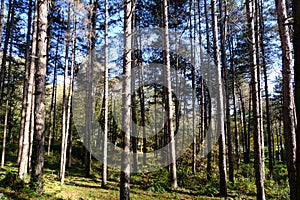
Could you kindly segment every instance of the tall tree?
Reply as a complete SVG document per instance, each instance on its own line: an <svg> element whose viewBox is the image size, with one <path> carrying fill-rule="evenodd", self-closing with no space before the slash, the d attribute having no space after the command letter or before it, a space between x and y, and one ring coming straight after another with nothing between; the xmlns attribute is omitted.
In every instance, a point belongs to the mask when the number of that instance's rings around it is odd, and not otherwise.
<svg viewBox="0 0 300 200"><path fill-rule="evenodd" d="M89 60L87 68L86 77L87 86L86 91L85 120L85 128L86 128L84 136L85 150L84 160L85 168L85 176L88 177L91 175L91 147L92 125L92 119L93 101L92 97L93 83L92 79L93 79L95 51L96 39L96 24L97 18L98 4L98 0L90 0L90 5L91 7L89 11L89 18L92 24L88 24L88 29L90 30L89 35L89 45L88 50L89 56Z"/></svg>
<svg viewBox="0 0 300 200"><path fill-rule="evenodd" d="M31 64L30 59L30 52L31 38L31 34L32 24L31 26L32 20L32 0L29 0L28 5L28 15L27 13L28 18L27 25L26 46L25 65L25 69L23 87L23 97L22 104L21 119L20 126L19 139L19 143L18 154L17 163L20 164L21 154L22 156L23 143L24 131L26 115L26 109L28 93L28 83L30 76L30 68ZM34 73L32 71L32 77Z"/></svg>
<svg viewBox="0 0 300 200"><path fill-rule="evenodd" d="M260 19L260 29L261 27L260 36L261 40L260 41L262 61L262 65L264 78L264 85L266 100L265 99L266 107L266 116L267 130L268 144L268 148L269 166L268 164L269 170L269 178L272 179L273 175L273 151L272 138L273 136L271 130L271 125L270 110L269 91L268 83L267 68L266 58L265 47L265 19L263 13L263 4L262 0L260 0L260 7L259 11Z"/></svg>
<svg viewBox="0 0 300 200"><path fill-rule="evenodd" d="M35 4L34 15L33 34L32 39L31 52L31 56L27 56L26 65L28 62L28 72L29 76L27 81L24 81L24 90L27 91L22 94L28 96L23 98L23 109L26 111L22 111L22 116L25 112L24 120L24 125L21 121L20 137L19 142L23 145L19 145L19 157L20 155L19 162L20 160L19 167L19 176L22 180L27 175L28 169L27 167L29 163L30 145L30 133L31 119L31 115L33 111L33 94L34 88L35 74L37 58L37 37L38 31L37 16L38 18L37 9L37 1ZM22 130L22 126L24 126L24 130ZM31 14L29 11L28 15ZM29 20L28 23L29 25Z"/></svg>
<svg viewBox="0 0 300 200"><path fill-rule="evenodd" d="M108 0L105 0L105 31L104 35L105 39L105 43L104 45L105 51L104 60L105 58L104 84L104 128L103 133L104 131L103 138L103 154L102 173L102 187L105 187L107 183L107 146L108 126Z"/></svg>
<svg viewBox="0 0 300 200"><path fill-rule="evenodd" d="M131 121L131 76L132 54L132 20L133 16L134 6L135 5L133 0L125 0L124 3L124 47L123 70L123 75L122 110L122 139L123 143L121 159L121 166L120 189L120 200L129 200L130 198L130 143Z"/></svg>
<svg viewBox="0 0 300 200"><path fill-rule="evenodd" d="M9 59L8 74L7 81L7 85L8 85L6 90L7 90L5 105L5 114L4 118L3 137L2 153L1 162L1 167L4 167L5 161L6 142L7 136L9 112L9 103L11 99L12 88L11 87L12 77L11 79L12 73L12 49L13 45L12 40L13 40L11 36L10 41ZM14 23L14 17L12 14L11 23L11 27L10 27L11 29Z"/></svg>
<svg viewBox="0 0 300 200"><path fill-rule="evenodd" d="M74 80L75 62L75 58L76 38L76 2L78 1L75 1L73 7L73 28L71 40L72 42L72 54L71 71L69 80L68 93L68 99L66 107L67 109L65 112L66 117L66 121L62 122L67 124L65 124L65 131L62 135L61 156L61 170L60 168L61 175L60 173L61 179L61 184L64 184L65 169L67 162L67 157L68 143L72 143L72 140L68 141L68 140L73 138L68 136L70 135L69 134L71 129L72 122L71 117L72 119L72 108L73 92ZM69 159L71 159L71 155L69 155ZM71 4L69 4L69 9L71 6ZM68 12L71 12L70 9ZM69 15L68 18L70 17Z"/></svg>
<svg viewBox="0 0 300 200"><path fill-rule="evenodd" d="M278 23L279 27L279 31L281 43L282 57L282 79L283 83L282 87L283 97L283 118L285 146L286 150L288 172L290 188L290 198L293 200L297 199L296 195L297 191L296 174L296 140L295 129L294 106L294 98L292 78L292 70L293 66L292 59L292 51L290 42L290 38L289 29L286 25L287 14L286 1L284 0L275 0L276 6Z"/></svg>
<svg viewBox="0 0 300 200"><path fill-rule="evenodd" d="M43 193L43 182L42 178L44 163L44 144L45 138L44 134L45 118L45 107L44 103L45 97L46 73L47 57L46 48L47 50L47 14L48 2L45 0L37 0L36 6L37 14L37 62L35 76L35 104L34 133L33 153L32 158L32 170L30 184L31 182L31 188L41 194Z"/></svg>
<svg viewBox="0 0 300 200"><path fill-rule="evenodd" d="M168 2L169 1L165 0L163 2L163 18L164 40L164 56L165 72L164 70L165 76L165 81L167 88L166 101L167 127L169 142L169 150L170 166L172 182L174 188L177 188L177 181L176 162L175 141L174 137L173 116L173 112L172 95L171 76L170 55L169 33L168 11Z"/></svg>
<svg viewBox="0 0 300 200"><path fill-rule="evenodd" d="M295 90L295 96L296 114L297 118L296 137L296 144L297 148L296 157L296 167L297 173L296 171L297 176L296 185L299 186L300 184L300 1L296 0L293 0L293 7L294 27L294 57L294 70ZM297 193L297 199L300 199L300 191L298 188Z"/></svg>
<svg viewBox="0 0 300 200"><path fill-rule="evenodd" d="M221 47L221 56L223 76L225 90L226 110L226 133L227 137L228 153L229 175L229 181L234 182L234 167L233 150L232 139L231 124L230 105L229 84L229 78L226 59L226 45L227 25L227 0L220 0L219 6L220 12L220 16L221 20L220 25L221 43L220 41Z"/></svg>
<svg viewBox="0 0 300 200"><path fill-rule="evenodd" d="M216 11L217 13L216 4L216 0L212 0L211 3L212 10L211 11L212 15L213 37L214 62L215 66L217 86L218 97L217 102L217 130L220 135L219 138L219 162L220 184L220 193L221 195L226 197L227 195L227 187L226 166L226 160L225 139L224 114L223 90L222 84L221 71L221 67L219 55L219 51L218 28L218 21Z"/></svg>
<svg viewBox="0 0 300 200"><path fill-rule="evenodd" d="M208 63L212 62L211 61L210 57L211 53L211 46L209 30L209 21L208 8L207 1L209 0L204 0L204 7L206 27L205 32L206 30L206 34L207 48L206 46L207 51ZM212 165L211 166L212 151L209 151L207 155L207 169L206 167L207 175L207 179L209 180L211 179L211 175ZM212 145L212 138L210 135L208 138L208 149L211 149ZM204 116L204 122L207 123L206 116L206 106L203 112ZM211 80L210 73L210 71L208 71L208 77L209 81ZM203 87L202 92L203 90L203 96L205 94L205 90ZM204 131L206 127L207 126L204 126ZM207 83L210 84L210 82ZM204 100L205 102L205 97Z"/></svg>
<svg viewBox="0 0 300 200"><path fill-rule="evenodd" d="M264 181L264 162L262 156L262 145L261 124L259 118L260 118L259 99L259 95L258 74L257 57L257 53L255 35L254 25L255 13L255 2L253 1L247 0L246 3L247 18L248 32L250 60L251 81L252 89L251 87L252 97L253 121L254 143L254 152L255 160L254 162L256 179L257 197L258 200L265 200Z"/></svg>
<svg viewBox="0 0 300 200"><path fill-rule="evenodd" d="M67 125L68 122L67 119L68 118L67 113L68 108L67 105L67 83L69 64L69 51L70 35L70 31L71 11L71 2L68 2L67 23L67 29L65 41L65 59L64 74L63 89L62 118L62 132L61 151L60 172L61 184L64 184L64 182L66 159L65 154L66 154L68 134Z"/></svg>

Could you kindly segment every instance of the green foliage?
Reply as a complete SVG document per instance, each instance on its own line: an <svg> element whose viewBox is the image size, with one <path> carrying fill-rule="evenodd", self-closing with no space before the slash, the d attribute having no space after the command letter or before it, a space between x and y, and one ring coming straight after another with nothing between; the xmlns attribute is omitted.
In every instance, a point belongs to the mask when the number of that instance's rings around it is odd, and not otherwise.
<svg viewBox="0 0 300 200"><path fill-rule="evenodd" d="M177 171L178 185L182 187L183 185L184 187L184 182L188 180L192 170L191 171L191 167L185 167L183 168L179 168Z"/></svg>
<svg viewBox="0 0 300 200"><path fill-rule="evenodd" d="M268 199L282 199L286 200L290 198L289 195L289 189L288 184L287 182L279 184L274 180L265 180L265 187L266 195Z"/></svg>
<svg viewBox="0 0 300 200"><path fill-rule="evenodd" d="M154 192L155 191L163 193L171 186L170 181L170 175L167 169L164 168L160 170L155 172L145 173L134 175L131 178L131 183L137 185L142 189L146 189L145 190Z"/></svg>
<svg viewBox="0 0 300 200"><path fill-rule="evenodd" d="M255 177L255 170L253 164L242 164L240 170L241 176L246 177Z"/></svg>
<svg viewBox="0 0 300 200"><path fill-rule="evenodd" d="M273 176L275 181L281 184L283 184L287 182L288 176L288 172L285 164L281 163L280 163L276 165L275 166L273 172Z"/></svg>
<svg viewBox="0 0 300 200"><path fill-rule="evenodd" d="M26 188L27 187L24 181L17 176L17 174L9 171L4 178L4 179L1 180L1 185L5 187L8 187L14 190L21 190Z"/></svg>

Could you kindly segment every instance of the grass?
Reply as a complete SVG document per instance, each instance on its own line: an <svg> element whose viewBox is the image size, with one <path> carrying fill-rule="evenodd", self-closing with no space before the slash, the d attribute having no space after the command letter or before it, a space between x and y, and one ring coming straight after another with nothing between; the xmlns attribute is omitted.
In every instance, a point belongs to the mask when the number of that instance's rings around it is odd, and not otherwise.
<svg viewBox="0 0 300 200"><path fill-rule="evenodd" d="M74 154L72 167L66 170L65 184L61 186L59 178L59 154L58 147L49 157L45 155L45 164L43 180L44 180L44 194L40 196L29 189L29 176L23 182L17 179L11 182L8 176L16 175L18 169L15 163L16 157L15 158L16 151L8 151L8 160L4 168L0 168L0 199L59 199L72 200L95 199L106 200L119 199L119 181L120 173L109 168L108 173L108 186L105 188L101 188L101 164L97 161L93 159L92 166L93 172L90 178L84 177L84 169L80 159L80 155L76 157L76 152L80 152L80 146L74 146ZM219 181L218 170L216 160L212 163L213 167L213 171L211 180L207 182L205 168L206 164L204 159L198 159L197 173L193 174L190 166L188 166L189 160L189 156L184 156L178 160L178 166L177 171L179 187L175 190L170 186L168 170L164 168L157 171L144 173L134 174L131 177L131 199L137 200L168 199L218 199ZM228 183L228 199L255 199L256 190L253 164L242 164L240 168L235 171L235 183ZM286 166L282 163L277 163L274 170L274 180L266 180L265 185L266 195L267 199L289 199L289 191Z"/></svg>

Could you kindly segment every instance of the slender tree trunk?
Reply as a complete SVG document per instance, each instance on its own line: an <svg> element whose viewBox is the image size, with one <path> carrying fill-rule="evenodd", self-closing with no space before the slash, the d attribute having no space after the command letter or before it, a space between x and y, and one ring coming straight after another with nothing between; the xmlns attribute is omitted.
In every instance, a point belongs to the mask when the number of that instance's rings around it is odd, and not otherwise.
<svg viewBox="0 0 300 200"><path fill-rule="evenodd" d="M55 127L55 119L56 103L56 99L57 75L57 60L59 43L57 43L55 53L54 69L53 76L52 90L51 97L50 114L50 125L49 131L48 144L47 155L50 156L51 146L52 140L54 135ZM58 38L58 41L60 41L60 35Z"/></svg>
<svg viewBox="0 0 300 200"><path fill-rule="evenodd" d="M207 0L204 0L205 17L206 27L206 33L207 49L207 53L208 61L206 62L210 63L211 61L210 57L211 51L210 35L209 32L210 32L209 28L209 24L208 9ZM212 149L207 155L207 165L206 169L207 173L207 179L210 180L212 172L211 173L212 167L211 161L212 157ZM208 149L211 149L212 145L212 136L208 136ZM204 119L205 125L207 122L207 113L206 106L205 105L204 113ZM208 76L210 82L210 72L208 69ZM204 93L204 102L205 100L205 92ZM205 128L206 131L206 126L204 126ZM206 105L205 103L203 104ZM208 84L210 84L209 82ZM202 90L204 91L206 90Z"/></svg>
<svg viewBox="0 0 300 200"><path fill-rule="evenodd" d="M163 11L164 15L163 19L164 35L164 51L165 73L165 80L167 88L166 103L167 124L168 130L169 144L168 142L169 148L170 165L172 182L174 188L177 188L177 183L176 162L176 158L174 134L173 119L172 97L172 92L170 68L170 54L169 33L168 12L168 4L167 0L163 0Z"/></svg>
<svg viewBox="0 0 300 200"><path fill-rule="evenodd" d="M107 183L107 147L108 127L108 0L105 0L105 31L104 35L105 39L105 44L104 49L105 47L105 53L104 57L105 61L104 83L104 124L103 147L103 154L102 173L102 187L105 187Z"/></svg>
<svg viewBox="0 0 300 200"><path fill-rule="evenodd" d="M221 57L222 65L223 77L225 88L226 111L226 129L227 139L228 149L229 177L229 181L234 182L234 166L233 149L232 138L231 125L230 104L229 86L229 82L228 71L226 61L226 45L227 23L227 0L224 1L226 2L222 2L225 0L220 0L219 7L221 15L220 17L221 19L220 25L221 39Z"/></svg>
<svg viewBox="0 0 300 200"><path fill-rule="evenodd" d="M196 70L195 53L195 49L194 51L195 45L194 41L195 39L195 31L194 29L194 34L192 29L194 24L195 27L195 22L193 25L192 13L194 13L194 20L195 18L195 4L194 0L190 0L190 7L189 5L190 13L190 37L191 53L192 73L192 105L193 109L192 116L192 123L193 143L193 160L192 167L193 173L196 173L196 163L197 151L196 144L197 140L196 135L196 92Z"/></svg>
<svg viewBox="0 0 300 200"><path fill-rule="evenodd" d="M259 118L260 118L259 99L258 71L257 60L257 53L255 36L254 25L255 12L254 11L254 2L247 0L246 2L248 33L250 51L251 76L252 94L253 119L254 144L254 150L255 160L254 162L256 178L257 196L256 196L258 200L265 200L264 181L264 162L262 156L262 145L261 124Z"/></svg>
<svg viewBox="0 0 300 200"><path fill-rule="evenodd" d="M94 0L94 3L90 0L90 4L92 8L89 14L90 15L91 23L91 27L89 24L89 28L91 31L89 37L89 63L87 71L87 77L86 75L87 80L86 99L86 109L85 118L86 128L84 140L85 146L85 154L84 158L85 168L85 175L86 177L90 177L91 173L91 152L90 154L91 149L92 119L92 112L93 106L92 95L93 85L92 78L93 80L94 62L94 58L95 54L94 54L96 39L96 25L98 5L98 0Z"/></svg>
<svg viewBox="0 0 300 200"><path fill-rule="evenodd" d="M259 34L261 30L260 25L260 20L261 22L259 9L260 7L259 2L258 0L254 0L253 2L254 6L254 14L255 18L254 25L255 44L256 52L257 78L257 82L258 88L257 86L258 92L258 104L259 114L258 121L260 125L259 128L259 132L261 139L261 148L262 160L266 159L265 158L264 153L264 132L263 113L262 107L263 101L262 103L261 84L261 45L260 47L261 41L260 34ZM261 175L263 176L265 180L265 174ZM264 167L264 161L263 163L263 169Z"/></svg>
<svg viewBox="0 0 300 200"><path fill-rule="evenodd" d="M200 4L201 0L197 0L198 19L198 24L199 40L199 44L200 50L199 54L200 58L200 77L201 81L200 82L201 86L200 101L200 128L199 135L200 133L199 141L200 139L199 144L201 145L205 134L204 119L204 99L205 94L204 79L204 74L205 68L204 70L203 52L202 31L202 27L201 21L202 21Z"/></svg>
<svg viewBox="0 0 300 200"><path fill-rule="evenodd" d="M45 111L44 104L45 96L46 74L47 54L46 56L47 38L47 1L37 0L36 8L37 12L37 25L38 29L37 42L37 64L35 76L35 100L34 137L32 164L33 169L32 170L30 184L31 182L31 188L39 194L43 194L43 182L42 178L44 162L44 144L45 138L44 133Z"/></svg>
<svg viewBox="0 0 300 200"><path fill-rule="evenodd" d="M248 155L248 140L247 127L246 118L245 103L243 98L243 94L241 88L238 88L239 99L240 103L241 119L242 126L243 130L243 137L244 145L243 143L244 149L243 155L244 163L245 163L250 161L247 155Z"/></svg>
<svg viewBox="0 0 300 200"><path fill-rule="evenodd" d="M68 95L68 99L66 107L67 108L66 113L66 121L63 121L63 123L66 123L65 128L65 132L62 136L62 141L61 164L61 184L64 184L65 169L67 162L67 152L68 146L67 148L69 136L70 131L72 128L72 123L71 118L72 114L71 107L72 109L73 92L74 78L75 62L75 58L76 38L76 1L74 5L73 18L73 28L74 26L72 33L72 59L71 70ZM68 18L68 23L70 23L70 16L69 16L71 11L69 9ZM68 51L67 47L66 50L66 55L67 55ZM70 3L69 8L70 9L71 8L71 4ZM70 31L67 32L70 34ZM72 140L69 142L72 143ZM68 38L69 40L69 35ZM68 41L67 44L68 46ZM66 57L67 60L67 56Z"/></svg>
<svg viewBox="0 0 300 200"><path fill-rule="evenodd" d="M143 138L143 149L142 147L143 155L143 165L146 165L147 157L147 140L146 135L145 118L145 107L144 90L144 67L142 62L138 63L137 63L140 68L141 66L141 71L139 79L139 97L140 101L141 119L142 126ZM139 58L138 60L140 60Z"/></svg>
<svg viewBox="0 0 300 200"><path fill-rule="evenodd" d="M1 163L1 167L4 167L5 161L6 142L7 136L7 132L9 108L9 103L11 95L12 89L10 86L11 82L11 78L12 60L12 37L9 39L11 40L10 42L9 59L10 57L8 69L7 87L7 91L5 107L5 111L3 136L2 154ZM12 17L11 20L11 25L15 24L14 23L14 17Z"/></svg>
<svg viewBox="0 0 300 200"><path fill-rule="evenodd" d="M2 56L2 62L0 72L0 105L0 116L2 113L2 95L4 87L4 76L6 68L5 64L3 64L3 58L6 53L5 49L4 47L3 52L1 47L2 45L2 36L4 20L4 7L5 1L3 0L1 0L0 21L0 53ZM8 22L10 19L11 13L11 0L9 2L8 18ZM6 38L7 36L7 30L6 32Z"/></svg>
<svg viewBox="0 0 300 200"><path fill-rule="evenodd" d="M283 113L284 133L285 145L289 180L290 188L290 196L291 200L296 200L297 198L296 194L297 194L296 169L296 139L295 130L294 107L294 95L293 91L292 74L293 63L292 62L292 51L290 42L290 38L288 26L286 24L287 15L286 2L285 0L275 0L276 5L278 22L279 28L279 32L281 41L282 57L282 61L283 93Z"/></svg>
<svg viewBox="0 0 300 200"><path fill-rule="evenodd" d="M5 76L7 69L6 62L7 58L7 54L9 42L10 36L11 38L12 21L14 17L14 13L15 1L13 2L10 0L9 2L8 15L7 22L5 39L3 49L2 56L2 60L0 74L0 116L2 116L2 106L3 96L4 90Z"/></svg>
<svg viewBox="0 0 300 200"><path fill-rule="evenodd" d="M70 120L69 123L70 123L69 134L68 142L67 151L68 155L67 156L67 166L69 169L72 165L72 149L73 133L72 125L73 117L72 105L73 103L73 97L72 100L70 107L71 106Z"/></svg>
<svg viewBox="0 0 300 200"><path fill-rule="evenodd" d="M240 152L239 139L238 122L237 116L236 99L236 94L235 89L236 87L235 80L236 82L235 78L236 74L235 69L233 58L233 55L230 55L231 58L229 59L231 60L230 65L232 66L230 66L232 74L232 87L231 85L233 102L234 120L234 126L235 144L235 149L236 159L237 167L241 166L240 165ZM232 54L232 53L233 52L229 53ZM231 50L231 47L230 48ZM233 50L233 47L232 48Z"/></svg>
<svg viewBox="0 0 300 200"><path fill-rule="evenodd" d="M266 116L268 144L268 149L269 165L268 163L269 171L269 179L273 179L273 151L272 138L273 136L271 130L270 108L269 96L268 83L267 68L265 50L264 38L265 34L265 29L263 13L263 2L260 0L260 19L261 17L260 24L261 29L260 33L261 41L260 40L261 44L262 63L264 78L264 86L266 98Z"/></svg>
<svg viewBox="0 0 300 200"><path fill-rule="evenodd" d="M294 26L294 59L295 57L294 64L294 70L295 90L295 97L296 113L297 119L296 138L297 151L296 154L296 165L297 173L296 171L297 176L296 185L299 186L300 184L300 1L296 0L293 0L293 6ZM297 199L300 199L300 191L298 188L297 193Z"/></svg>
<svg viewBox="0 0 300 200"><path fill-rule="evenodd" d="M2 35L4 20L4 11L5 1L3 0L1 0L0 16L0 44L2 44ZM2 53L2 49L0 47L0 53Z"/></svg>
<svg viewBox="0 0 300 200"><path fill-rule="evenodd" d="M132 135L131 139L133 155L133 171L136 172L138 171L138 133L136 124L137 124L136 105L136 93L135 89L136 85L135 83L136 77L134 71L132 71L131 75L132 75L131 85L132 89L131 89L133 92L131 97L132 111L132 121L135 122L131 124L132 131ZM137 59L134 52L132 52L132 59L131 66L133 70L134 68L135 68L137 63ZM133 13L132 20L132 27L135 27L135 13ZM135 42L133 38L132 41L132 47L133 47Z"/></svg>
<svg viewBox="0 0 300 200"><path fill-rule="evenodd" d="M29 145L28 162L28 171L27 169L28 173L31 169L31 162L33 146L34 130L34 114L35 116L34 110L35 95L32 96L32 104L30 120L30 124L29 141ZM33 88L33 94L35 93L35 88Z"/></svg>
<svg viewBox="0 0 300 200"><path fill-rule="evenodd" d="M22 104L21 119L20 126L19 139L19 143L18 154L17 163L20 164L21 155L22 155L23 144L24 130L26 114L26 108L28 93L28 84L30 73L30 48L31 40L30 42L31 34L31 30L32 24L31 26L32 18L32 0L29 0L28 7L28 19L27 26L26 45L25 70L23 86L23 99Z"/></svg>
<svg viewBox="0 0 300 200"><path fill-rule="evenodd" d="M221 67L219 55L218 36L218 31L217 20L218 22L216 11L217 13L216 4L216 0L211 0L212 14L213 36L214 61L216 69L217 88L218 94L219 95L217 101L217 130L220 134L219 139L219 162L220 184L220 193L221 195L226 197L227 195L227 188L226 167L226 160L225 139L224 114L223 90L222 86L221 71Z"/></svg>
<svg viewBox="0 0 300 200"><path fill-rule="evenodd" d="M138 171L138 139L137 130L137 126L134 125L136 124L132 124L132 138L131 136L132 144L132 149L134 154L133 155L133 171L136 172ZM136 97L135 92L133 92L132 97L132 121L136 123L137 123L136 110ZM136 74L132 73L132 90L135 90L135 75ZM132 68L134 68L135 63L133 60L132 64Z"/></svg>
<svg viewBox="0 0 300 200"><path fill-rule="evenodd" d="M131 80L132 50L133 50L132 45L132 21L134 8L134 4L133 0L125 0L124 3L124 50L123 71L123 75L122 110L122 137L123 145L122 149L123 149L121 157L121 164L120 191L120 200L129 200L130 198L130 144L131 122Z"/></svg>
<svg viewBox="0 0 300 200"><path fill-rule="evenodd" d="M67 138L68 133L67 126L67 121L68 115L67 117L68 112L67 99L67 80L68 76L69 60L69 53L70 33L70 28L71 8L71 3L68 3L67 25L67 29L65 41L65 62L64 73L63 90L63 94L62 113L62 134L61 139L62 137L61 146L61 151L60 170L60 174L61 184L64 184L65 169L66 159L65 155L66 151L65 150L67 145L67 141L68 137Z"/></svg>
<svg viewBox="0 0 300 200"><path fill-rule="evenodd" d="M25 106L25 107L24 130L22 140L23 138L22 145L22 149L18 151L21 152L20 162L19 167L19 178L24 179L27 174L27 169L29 164L28 157L29 159L30 139L30 132L31 120L35 120L30 118L33 110L33 103L34 79L35 71L37 59L37 32L38 34L37 25L38 27L37 20L38 16L37 11L37 1L35 4L35 9L33 31L31 55L31 59L29 69L29 74L27 94ZM21 131L20 133L20 140L21 138Z"/></svg>

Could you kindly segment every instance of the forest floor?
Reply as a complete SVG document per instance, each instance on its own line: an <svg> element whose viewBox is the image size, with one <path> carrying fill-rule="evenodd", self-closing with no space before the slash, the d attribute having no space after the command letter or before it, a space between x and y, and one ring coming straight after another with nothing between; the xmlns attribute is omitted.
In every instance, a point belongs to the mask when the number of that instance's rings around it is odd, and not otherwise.
<svg viewBox="0 0 300 200"><path fill-rule="evenodd" d="M108 170L108 183L106 188L101 188L101 169L99 161L93 160L92 165L92 172L89 178L84 177L84 168L80 159L80 152L83 147L74 147L74 155L79 155L72 158L72 167L66 170L65 184L61 186L59 176L59 164L60 160L59 151L59 144L49 157L45 154L45 163L43 181L44 179L44 194L40 196L34 193L28 186L29 178L23 182L15 178L18 170L16 163L16 151L14 147L9 147L6 166L0 169L0 199L58 199L83 200L93 199L106 200L119 199L119 181L120 173L111 169ZM179 187L175 190L171 188L168 170L164 169L154 172L133 174L131 178L131 199L137 200L168 199L223 199L218 197L219 186L217 165L216 161L213 162L214 172L210 181L207 181L204 160L196 174L193 174L190 167L179 167L185 166L188 161L180 159L177 174ZM244 165L243 163L235 175L235 183L228 183L228 199L255 199L255 193L256 191L253 164ZM275 166L275 180L265 180L265 186L267 199L288 199L287 174L283 164Z"/></svg>

